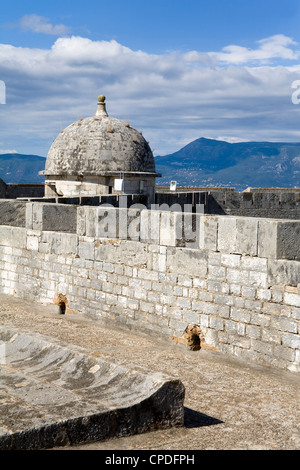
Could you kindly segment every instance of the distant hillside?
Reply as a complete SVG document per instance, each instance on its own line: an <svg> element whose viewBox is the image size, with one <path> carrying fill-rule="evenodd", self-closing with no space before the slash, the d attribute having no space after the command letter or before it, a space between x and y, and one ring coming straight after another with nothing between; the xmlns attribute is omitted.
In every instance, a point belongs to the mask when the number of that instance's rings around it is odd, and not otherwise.
<svg viewBox="0 0 300 470"><path fill-rule="evenodd" d="M6 183L19 183L17 184L33 183L35 184L44 182L44 177L38 174L39 171L44 170L45 166L45 158L40 156L32 155L25 155L14 153L8 154L0 154L0 178Z"/></svg>
<svg viewBox="0 0 300 470"><path fill-rule="evenodd" d="M300 143L245 142L232 144L211 139L200 138L192 142L177 152L169 155L156 157L156 170L163 175L158 181L158 185L169 185L171 180L176 180L181 186L217 186L234 187L238 190L242 190L249 186L256 187L283 187L287 188L300 187Z"/></svg>
<svg viewBox="0 0 300 470"><path fill-rule="evenodd" d="M213 186L234 187L238 190L243 190L249 186L256 187L283 187L287 188L300 187L300 143L245 142L232 144L211 139L200 138L190 143L175 153L155 158L157 172L162 173L162 178L157 179L157 185L169 185L171 180L176 180L180 186ZM10 154L1 154L0 159L0 178L7 183L43 183L45 178L37 173L45 168L45 158L34 155Z"/></svg>

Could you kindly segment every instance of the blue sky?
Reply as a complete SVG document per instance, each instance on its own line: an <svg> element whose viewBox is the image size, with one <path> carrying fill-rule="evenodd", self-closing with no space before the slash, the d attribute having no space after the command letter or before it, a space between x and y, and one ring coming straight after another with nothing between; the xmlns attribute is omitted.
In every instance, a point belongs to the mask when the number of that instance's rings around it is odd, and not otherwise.
<svg viewBox="0 0 300 470"><path fill-rule="evenodd" d="M51 1L53 2L30 1L2 2L0 20L0 83L6 83L6 104L0 104L0 152L13 151L36 154L45 156L53 140L63 128L80 118L94 115L98 94L106 94L109 115L127 120L145 135L156 155L174 152L195 138L204 137L236 141L243 140L300 141L300 107L292 102L292 84L300 78L300 2L296 0L265 0L246 2L239 0L154 0L147 2L141 0L113 1Z"/></svg>

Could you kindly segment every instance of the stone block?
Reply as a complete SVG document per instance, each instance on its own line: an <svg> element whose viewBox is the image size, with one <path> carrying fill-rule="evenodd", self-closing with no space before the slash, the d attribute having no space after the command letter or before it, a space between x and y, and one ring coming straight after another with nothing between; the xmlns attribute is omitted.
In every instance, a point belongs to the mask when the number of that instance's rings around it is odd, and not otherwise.
<svg viewBox="0 0 300 470"><path fill-rule="evenodd" d="M217 250L221 252L230 253L236 253L237 229L237 218L229 216L220 216L218 219L218 231Z"/></svg>
<svg viewBox="0 0 300 470"><path fill-rule="evenodd" d="M94 254L95 249L94 244L94 240L95 239L91 238L89 240L85 239L81 240L79 240L78 249L78 254L81 258L89 260L94 260L95 255Z"/></svg>
<svg viewBox="0 0 300 470"><path fill-rule="evenodd" d="M228 268L227 271L227 275L226 280L230 283L242 285L249 285L249 272L245 270L234 269L232 268Z"/></svg>
<svg viewBox="0 0 300 470"><path fill-rule="evenodd" d="M300 231L300 222L296 221L263 219L258 222L258 256L263 257L277 259L297 260L300 261L300 247L299 243Z"/></svg>
<svg viewBox="0 0 300 470"><path fill-rule="evenodd" d="M295 294L286 292L285 294L284 292L284 303L292 306L299 307L300 307L300 296L299 294Z"/></svg>
<svg viewBox="0 0 300 470"><path fill-rule="evenodd" d="M268 260L268 286L271 287L277 285L286 285L295 286L299 283L300 275L300 261L278 260Z"/></svg>
<svg viewBox="0 0 300 470"><path fill-rule="evenodd" d="M42 230L49 231L76 233L77 225L77 210L76 206L61 204L43 204L42 209L43 213L42 216L42 220L43 226Z"/></svg>
<svg viewBox="0 0 300 470"><path fill-rule="evenodd" d="M32 203L31 212L32 216L31 227L27 227L30 228L31 228L35 230L42 230L43 228L43 205L40 203Z"/></svg>
<svg viewBox="0 0 300 470"><path fill-rule="evenodd" d="M209 266L208 271L207 279L210 279L218 281L225 281L226 274L226 270L225 267L217 266Z"/></svg>
<svg viewBox="0 0 300 470"><path fill-rule="evenodd" d="M118 208L117 211L117 236L119 239L130 240L128 239L139 241L140 237L140 211L136 209Z"/></svg>
<svg viewBox="0 0 300 470"><path fill-rule="evenodd" d="M25 218L25 227L31 229L33 228L33 203L26 203Z"/></svg>
<svg viewBox="0 0 300 470"><path fill-rule="evenodd" d="M158 254L157 257L158 262L157 264L157 268L159 272L165 272L166 270L166 263L167 261L166 254Z"/></svg>
<svg viewBox="0 0 300 470"><path fill-rule="evenodd" d="M77 235L81 236L85 236L86 234L86 209L88 208L84 207L80 206L81 207L77 207L77 227L76 231Z"/></svg>
<svg viewBox="0 0 300 470"><path fill-rule="evenodd" d="M49 203L35 202L26 204L26 228L37 230L51 231L75 233L77 226L77 209L75 206L63 204L55 204Z"/></svg>
<svg viewBox="0 0 300 470"><path fill-rule="evenodd" d="M221 266L221 253L209 251L208 254L208 264L214 266Z"/></svg>
<svg viewBox="0 0 300 470"><path fill-rule="evenodd" d="M200 322L200 315L197 313L189 310L185 310L184 312L183 310L183 321L187 323L194 324L199 324Z"/></svg>
<svg viewBox="0 0 300 470"><path fill-rule="evenodd" d="M199 249L205 249L213 251L217 251L217 245L218 223L218 216L207 216L201 215L203 216L199 216Z"/></svg>
<svg viewBox="0 0 300 470"><path fill-rule="evenodd" d="M258 226L258 219L253 218L241 217L236 218L236 252L242 254L253 256L257 256L257 248Z"/></svg>
<svg viewBox="0 0 300 470"><path fill-rule="evenodd" d="M1 227L0 225L0 245L21 249L26 248L27 244L26 237L26 230L25 228L6 226L2 225Z"/></svg>
<svg viewBox="0 0 300 470"><path fill-rule="evenodd" d="M251 314L247 310L243 309L239 309L234 307L232 307L231 312L231 318L237 322L250 323L251 318Z"/></svg>
<svg viewBox="0 0 300 470"><path fill-rule="evenodd" d="M142 210L141 213L141 223L140 240L145 243L149 243L160 244L160 218L161 212L154 210Z"/></svg>
<svg viewBox="0 0 300 470"><path fill-rule="evenodd" d="M246 328L246 335L250 337L251 338L256 339L260 339L261 337L261 328L258 326L252 325L248 325L247 323Z"/></svg>
<svg viewBox="0 0 300 470"><path fill-rule="evenodd" d="M176 240L180 234L180 230L182 222L182 213L176 213L169 211L161 211L160 216L160 224L159 241L160 245L171 246L176 246ZM182 233L181 236L182 238Z"/></svg>
<svg viewBox="0 0 300 470"><path fill-rule="evenodd" d="M284 364L286 361L293 362L294 356L294 352L291 348L285 347L284 347L281 345L277 345L275 344L273 348L273 354L278 358L284 361Z"/></svg>
<svg viewBox="0 0 300 470"><path fill-rule="evenodd" d="M167 251L167 267L170 273L183 274L181 275L204 278L207 273L207 252L203 250L198 250L178 247L176 248L169 248Z"/></svg>
<svg viewBox="0 0 300 470"><path fill-rule="evenodd" d="M9 225L19 227L26 227L26 202L14 199L4 199L0 198L0 225ZM1 193L1 188L0 191Z"/></svg>
<svg viewBox="0 0 300 470"><path fill-rule="evenodd" d="M278 221L276 220L261 219L258 223L258 245L257 256L264 258L270 258L277 259L277 229Z"/></svg>
<svg viewBox="0 0 300 470"><path fill-rule="evenodd" d="M217 330L223 331L224 329L224 320L222 318L214 317L210 317L209 323L210 327L211 328Z"/></svg>
<svg viewBox="0 0 300 470"><path fill-rule="evenodd" d="M182 213L182 218L176 221L177 233L177 246L184 246L195 249L200 247L201 228L201 224L203 219L203 214L188 212L187 211ZM183 235L180 238L180 229ZM179 227L179 220L182 225ZM179 217L180 214L176 215Z"/></svg>
<svg viewBox="0 0 300 470"><path fill-rule="evenodd" d="M267 259L263 258L244 256L241 259L241 269L249 270L250 271L261 272L266 273L267 271Z"/></svg>
<svg viewBox="0 0 300 470"><path fill-rule="evenodd" d="M126 367L88 356L83 349L74 350L67 344L58 344L49 342L49 338L29 336L20 332L6 330L2 328L0 333L10 365L9 370L1 379L5 384L6 395L11 402L17 403L16 407L11 407L11 420L0 419L0 450L31 450L49 449L58 446L107 440L114 437L129 436L155 429L163 429L173 426L182 426L184 422L184 407L185 387L179 380L157 372L152 373L134 370L130 365ZM20 413L24 391L13 386L14 381L26 383L26 413ZM55 375L60 386L55 386L49 378ZM41 408L52 407L52 413L41 413ZM17 359L20 363L19 370L13 366ZM35 357L35 367L27 360ZM41 370L45 372L43 378L38 374ZM74 390L84 399L80 401Z"/></svg>
<svg viewBox="0 0 300 470"><path fill-rule="evenodd" d="M141 209L139 208L129 208L127 214L127 239L135 241L139 241L141 236Z"/></svg>
<svg viewBox="0 0 300 470"><path fill-rule="evenodd" d="M41 242L49 244L50 253L57 254L67 255L68 254L73 254L74 256L78 254L78 239L77 235L68 233L46 232L46 231L41 233Z"/></svg>
<svg viewBox="0 0 300 470"><path fill-rule="evenodd" d="M119 263L124 266L124 274L129 275L134 275L129 268L135 266L137 267L146 266L149 259L149 255L146 249L147 245L130 241L108 240L104 240L101 242L100 240L96 240L95 249L95 259L98 261L108 261L113 260L115 264Z"/></svg>
<svg viewBox="0 0 300 470"><path fill-rule="evenodd" d="M96 237L101 238L105 238L114 239L118 238L118 218L117 209L110 207L101 206L97 208L96 234Z"/></svg>
<svg viewBox="0 0 300 470"><path fill-rule="evenodd" d="M248 285L251 286L261 288L267 288L268 286L268 277L267 273L256 272L254 271L250 271L249 274L249 278Z"/></svg>
<svg viewBox="0 0 300 470"><path fill-rule="evenodd" d="M27 247L26 245L27 250L38 251L39 247L39 237L37 236L28 236L27 239Z"/></svg>
<svg viewBox="0 0 300 470"><path fill-rule="evenodd" d="M104 205L97 208L96 221L96 236L99 238L122 239L140 241L140 236L141 221L140 218L140 208L131 209L110 207ZM92 215L93 219L94 215Z"/></svg>
<svg viewBox="0 0 300 470"><path fill-rule="evenodd" d="M204 334L204 343L202 344L203 348L207 347L215 348L217 349L219 344L219 340L218 331L216 330L211 329L207 329L207 330Z"/></svg>
<svg viewBox="0 0 300 470"><path fill-rule="evenodd" d="M232 268L238 268L240 264L241 256L236 254L222 254L221 259L221 264L227 267Z"/></svg>
<svg viewBox="0 0 300 470"><path fill-rule="evenodd" d="M97 207L77 207L77 234L83 236L94 237L96 236L97 216Z"/></svg>
<svg viewBox="0 0 300 470"><path fill-rule="evenodd" d="M300 236L300 221L281 221L277 227L277 255L278 259L296 260L300 261L300 242L299 244Z"/></svg>
<svg viewBox="0 0 300 470"><path fill-rule="evenodd" d="M283 333L282 336L282 342L283 346L286 346L295 349L300 349L300 337L299 333L298 335L290 333Z"/></svg>
<svg viewBox="0 0 300 470"><path fill-rule="evenodd" d="M272 356L273 352L273 345L267 342L262 341L258 339L252 339L251 345L253 350L259 353L264 354L268 356Z"/></svg>

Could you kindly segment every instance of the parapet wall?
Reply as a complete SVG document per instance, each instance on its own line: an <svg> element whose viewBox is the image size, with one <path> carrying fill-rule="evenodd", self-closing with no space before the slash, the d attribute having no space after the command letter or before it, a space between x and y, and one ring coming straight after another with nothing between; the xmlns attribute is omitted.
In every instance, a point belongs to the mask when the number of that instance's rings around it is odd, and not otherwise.
<svg viewBox="0 0 300 470"><path fill-rule="evenodd" d="M184 343L190 344L189 331L199 338L201 348L207 348L300 373L300 281L299 221L290 221L154 211L139 208L123 209L27 203L25 227L0 226L0 241L1 292L37 302L59 304L63 298L68 316L73 310L97 318ZM69 231L62 230L67 226Z"/></svg>
<svg viewBox="0 0 300 470"><path fill-rule="evenodd" d="M159 205L166 203L170 206L175 203L184 206L184 204L190 204L194 206L197 204L204 204L204 213L213 214L268 218L293 219L300 219L300 189L260 189L250 188L243 192L237 192L232 188L206 188L192 189L180 188L175 192L161 188L157 188L156 201Z"/></svg>
<svg viewBox="0 0 300 470"><path fill-rule="evenodd" d="M142 205L136 204L129 209L106 206L91 207L87 206L76 206L63 204L27 203L25 209L25 224L27 228L42 231L51 231L75 233L80 236L114 239L127 239L166 246L183 247L208 250L226 253L285 260L300 260L300 221L229 216L223 216L196 214L187 212L147 210Z"/></svg>
<svg viewBox="0 0 300 470"><path fill-rule="evenodd" d="M44 195L44 184L16 184L10 183L6 184L3 180L1 180L0 189L0 198L8 198L13 199L21 197L37 197L42 198Z"/></svg>

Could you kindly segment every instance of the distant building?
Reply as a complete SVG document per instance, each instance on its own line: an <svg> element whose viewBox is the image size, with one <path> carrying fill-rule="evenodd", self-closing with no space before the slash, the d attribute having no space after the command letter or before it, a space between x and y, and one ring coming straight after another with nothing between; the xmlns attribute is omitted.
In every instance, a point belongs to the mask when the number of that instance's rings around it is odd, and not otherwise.
<svg viewBox="0 0 300 470"><path fill-rule="evenodd" d="M46 161L45 170L39 173L45 175L45 197L60 196L93 196L105 194L146 194L150 203L154 201L155 185L155 179L161 175L156 172L153 154L149 145L140 132L133 128L127 123L121 120L108 116L105 103L105 98L102 94L98 98L97 111L93 117L78 120L62 131L54 141L49 151Z"/></svg>

